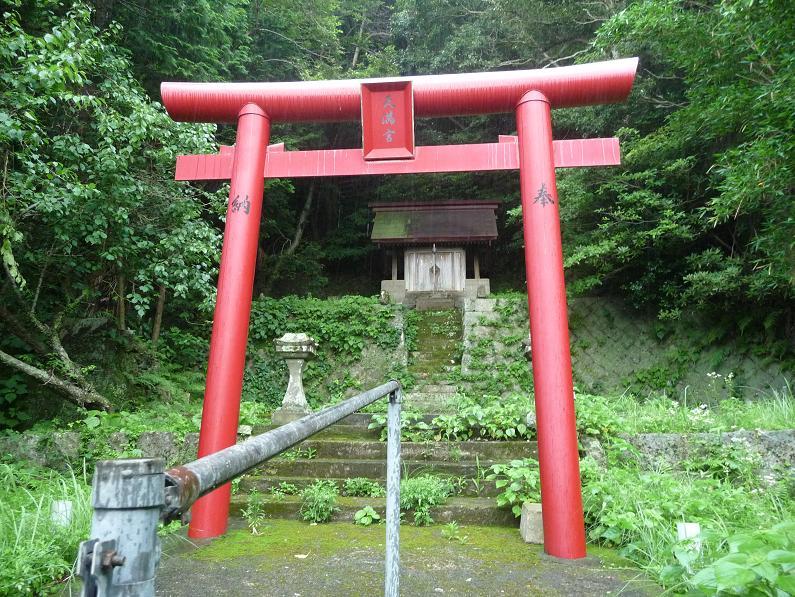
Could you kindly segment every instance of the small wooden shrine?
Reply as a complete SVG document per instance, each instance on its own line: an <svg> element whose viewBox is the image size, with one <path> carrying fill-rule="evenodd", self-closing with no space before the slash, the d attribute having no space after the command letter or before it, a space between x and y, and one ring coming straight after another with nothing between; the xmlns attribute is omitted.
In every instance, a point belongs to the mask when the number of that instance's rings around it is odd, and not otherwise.
<svg viewBox="0 0 795 597"><path fill-rule="evenodd" d="M459 200L461 201L374 203L369 205L374 215L371 240L384 249L391 263L391 277L381 281L382 295L387 295L391 301L421 308L444 308L462 304L465 298L486 297L490 292L489 279L480 276L486 248L497 238L496 211L501 203L493 201Z"/></svg>

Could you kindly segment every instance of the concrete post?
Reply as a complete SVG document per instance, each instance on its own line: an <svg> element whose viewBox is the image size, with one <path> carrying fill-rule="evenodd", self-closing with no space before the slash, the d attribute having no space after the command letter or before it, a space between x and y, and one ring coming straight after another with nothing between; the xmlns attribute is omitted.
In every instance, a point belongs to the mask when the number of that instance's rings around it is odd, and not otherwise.
<svg viewBox="0 0 795 597"><path fill-rule="evenodd" d="M306 361L315 357L317 342L306 334L286 333L281 338L274 340L276 351L286 362L289 372L288 386L283 399L282 406L273 413L272 420L273 424L283 425L311 413L303 388L302 373Z"/></svg>
<svg viewBox="0 0 795 597"><path fill-rule="evenodd" d="M78 559L78 573L83 579L82 597L109 597L135 595L142 597L153 597L155 593L155 577L161 551L157 527L165 502L164 460L160 459L128 459L98 462L95 470L92 493L93 514L90 539L81 543Z"/></svg>

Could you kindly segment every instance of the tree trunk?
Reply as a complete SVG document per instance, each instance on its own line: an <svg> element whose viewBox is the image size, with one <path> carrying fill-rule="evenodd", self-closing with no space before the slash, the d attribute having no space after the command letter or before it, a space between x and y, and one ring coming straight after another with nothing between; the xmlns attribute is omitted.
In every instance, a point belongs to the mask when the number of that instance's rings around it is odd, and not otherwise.
<svg viewBox="0 0 795 597"><path fill-rule="evenodd" d="M46 386L52 386L68 400L82 407L98 408L102 410L110 410L111 406L107 399L97 393L93 389L81 387L69 381L58 378L54 374L28 364L0 350L0 362L25 374L39 381Z"/></svg>
<svg viewBox="0 0 795 597"><path fill-rule="evenodd" d="M269 295L273 286L279 275L284 263L284 259L293 254L301 242L303 235L305 226L311 211L316 186L316 182L313 179L308 189L304 205L297 221L295 234L293 239L288 246L278 257L272 272L268 277L261 294Z"/></svg>
<svg viewBox="0 0 795 597"><path fill-rule="evenodd" d="M352 59L351 66L351 70L355 69L357 65L360 53L361 40L363 33L366 19L363 14L358 34L355 50Z"/></svg>
<svg viewBox="0 0 795 597"><path fill-rule="evenodd" d="M126 276L121 272L118 276L118 289L117 293L118 297L117 301L118 313L118 328L122 331L126 331Z"/></svg>
<svg viewBox="0 0 795 597"><path fill-rule="evenodd" d="M161 329L162 320L166 295L166 289L165 285L160 285L159 294L154 320L151 341L154 348L157 345Z"/></svg>

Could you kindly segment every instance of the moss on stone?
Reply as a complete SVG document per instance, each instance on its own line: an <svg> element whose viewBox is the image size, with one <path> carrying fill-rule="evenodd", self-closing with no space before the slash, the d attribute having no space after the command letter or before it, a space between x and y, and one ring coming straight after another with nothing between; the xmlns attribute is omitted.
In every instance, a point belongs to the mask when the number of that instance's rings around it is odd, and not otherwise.
<svg viewBox="0 0 795 597"><path fill-rule="evenodd" d="M262 534L256 537L245 530L233 530L223 537L195 548L183 541L168 541L158 581L160 591L177 597L191 595L198 585L208 594L244 595L259 594L292 596L297 593L309 595L374 595L383 593L385 526L357 527L350 523L332 523L312 526L299 521L275 520L262 528ZM652 584L640 585L638 570L622 571L625 562L607 549L589 549L589 553L599 557L570 563L542 556L541 547L523 543L516 529L460 525L457 535L462 541L446 539L442 534L443 526L419 527L404 525L401 529L401 588L406 595L429 595L440 593L462 595L501 595L543 596L617 593L624 589L629 578L635 579L627 595L659 594L659 589ZM605 569L598 559L610 563L610 569Z"/></svg>

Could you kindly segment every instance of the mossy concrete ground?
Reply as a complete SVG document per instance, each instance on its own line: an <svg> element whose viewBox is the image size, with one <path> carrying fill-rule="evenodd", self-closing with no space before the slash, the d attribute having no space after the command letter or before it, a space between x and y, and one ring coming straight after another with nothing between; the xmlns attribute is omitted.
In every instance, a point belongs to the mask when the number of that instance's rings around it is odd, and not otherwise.
<svg viewBox="0 0 795 597"><path fill-rule="evenodd" d="M337 596L375 596L383 594L384 526L359 527L349 523L309 524L297 521L273 520L259 528L260 535L254 536L246 529L231 530L226 536L198 546L180 536L172 536L165 543L164 554L158 576L158 595L179 597L199 595ZM529 596L608 595L643 596L660 594L660 590L611 551L589 548L589 559L566 563L544 556L540 547L523 544L516 529L460 525L456 538L445 538L442 525L421 528L405 525L401 529L401 594L408 596L435 595L514 595Z"/></svg>

